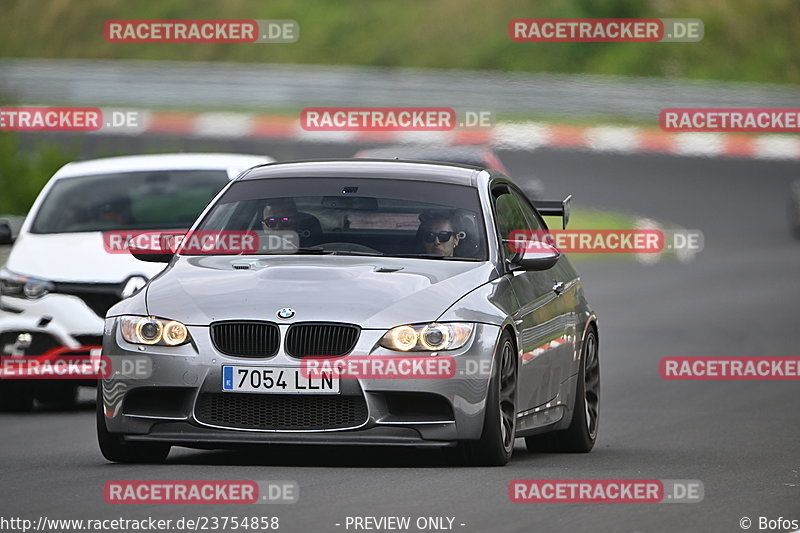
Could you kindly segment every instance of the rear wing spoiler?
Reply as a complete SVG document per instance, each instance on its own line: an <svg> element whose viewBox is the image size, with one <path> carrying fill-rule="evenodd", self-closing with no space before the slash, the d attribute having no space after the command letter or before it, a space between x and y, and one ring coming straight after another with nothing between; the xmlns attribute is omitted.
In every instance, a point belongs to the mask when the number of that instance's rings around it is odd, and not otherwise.
<svg viewBox="0 0 800 533"><path fill-rule="evenodd" d="M542 216L555 216L562 217L562 228L566 229L570 216L570 208L572 197L572 195L568 195L563 201L539 200L533 200L532 204Z"/></svg>

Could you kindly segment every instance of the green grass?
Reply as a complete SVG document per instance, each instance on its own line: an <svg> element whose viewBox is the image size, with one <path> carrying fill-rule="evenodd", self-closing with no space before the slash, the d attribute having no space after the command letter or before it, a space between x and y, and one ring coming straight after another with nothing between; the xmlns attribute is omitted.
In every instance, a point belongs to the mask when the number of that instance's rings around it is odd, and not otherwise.
<svg viewBox="0 0 800 533"><path fill-rule="evenodd" d="M567 229L576 230L634 229L635 217L622 212L579 207L573 207ZM577 253L573 252L568 254L572 262L582 262L602 260L631 260L635 258L635 254L607 253ZM562 229L562 221L560 217L544 217L549 229Z"/></svg>
<svg viewBox="0 0 800 533"><path fill-rule="evenodd" d="M6 0L3 4L3 30L0 34L0 57L139 59L382 66L625 75L800 84L800 3L796 0L542 0L498 0L488 3L483 0L303 0L228 0L224 2L180 0L81 0ZM511 18L544 18L549 17L630 17L701 18L705 25L705 38L697 43L514 43L507 36L507 25ZM289 44L120 44L106 43L101 32L106 19L149 19L212 18L293 19L300 23L300 41Z"/></svg>
<svg viewBox="0 0 800 533"><path fill-rule="evenodd" d="M17 134L0 131L0 214L9 215L23 215L27 213L42 188L49 179L60 167L76 158L77 149L43 141L36 142L33 146L22 150Z"/></svg>
<svg viewBox="0 0 800 533"><path fill-rule="evenodd" d="M580 230L631 229L636 229L636 220L641 217L631 214L617 211L596 209L580 207L573 207L569 223L567 229ZM584 262L602 260L635 260L638 255L627 253L577 253L573 252L568 255L573 262ZM678 258L678 251L665 249L654 256L655 261L667 259L674 260ZM666 232L684 229L668 221L654 221L659 229ZM562 227L560 217L544 217L549 229L558 229Z"/></svg>
<svg viewBox="0 0 800 533"><path fill-rule="evenodd" d="M634 217L617 211L595 209L578 207L577 209L573 207L569 218L568 229L592 230L609 229L632 229L634 226ZM549 228L554 229L560 229L562 225L561 217L544 217Z"/></svg>

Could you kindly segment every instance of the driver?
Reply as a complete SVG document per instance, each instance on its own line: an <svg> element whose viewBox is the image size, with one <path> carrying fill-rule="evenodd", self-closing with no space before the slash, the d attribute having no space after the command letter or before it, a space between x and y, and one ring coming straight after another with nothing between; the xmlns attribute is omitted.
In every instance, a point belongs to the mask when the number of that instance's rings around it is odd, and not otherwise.
<svg viewBox="0 0 800 533"><path fill-rule="evenodd" d="M130 213L131 210L130 201L127 197L115 198L94 206L92 214L92 221L104 227L108 226L113 227L117 227L125 225L129 223Z"/></svg>
<svg viewBox="0 0 800 533"><path fill-rule="evenodd" d="M295 231L297 222L298 212L295 204L293 198L276 198L272 199L268 199L263 207L261 223L263 232L267 234L278 231Z"/></svg>
<svg viewBox="0 0 800 533"><path fill-rule="evenodd" d="M264 236L260 240L260 249L273 252L295 252L299 245L299 237L297 229L298 212L293 198L274 198L267 199L262 210L262 217L260 221Z"/></svg>

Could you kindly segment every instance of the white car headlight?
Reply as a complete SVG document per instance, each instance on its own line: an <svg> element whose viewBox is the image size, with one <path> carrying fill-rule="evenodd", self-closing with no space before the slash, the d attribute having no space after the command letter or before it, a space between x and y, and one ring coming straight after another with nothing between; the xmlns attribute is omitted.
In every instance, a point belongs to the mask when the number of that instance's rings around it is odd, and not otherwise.
<svg viewBox="0 0 800 533"><path fill-rule="evenodd" d="M118 319L123 338L130 343L138 344L157 345L176 346L187 343L190 335L185 325L177 321L161 319L153 317L129 316L123 316Z"/></svg>
<svg viewBox="0 0 800 533"><path fill-rule="evenodd" d="M33 277L15 274L3 268L0 272L0 295L29 299L37 299L44 296L53 290L53 284L49 281Z"/></svg>
<svg viewBox="0 0 800 533"><path fill-rule="evenodd" d="M475 325L471 323L430 323L419 325L404 325L393 328L386 333L382 338L379 345L390 350L405 351L435 351L452 350L460 348L466 344L470 337Z"/></svg>

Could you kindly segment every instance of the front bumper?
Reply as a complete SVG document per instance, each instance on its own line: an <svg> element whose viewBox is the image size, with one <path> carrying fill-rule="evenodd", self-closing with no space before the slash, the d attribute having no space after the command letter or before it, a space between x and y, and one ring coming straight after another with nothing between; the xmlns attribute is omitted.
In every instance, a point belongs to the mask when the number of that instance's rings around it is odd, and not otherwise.
<svg viewBox="0 0 800 533"><path fill-rule="evenodd" d="M147 346L145 351L121 338L114 319L107 319L103 354L110 357L139 358L144 355L150 358L152 371L146 377L116 374L101 382L101 395L107 429L132 442L166 442L190 447L209 448L254 444L338 444L448 446L457 441L477 439L481 436L493 355L500 327L477 323L471 340L461 349L439 354L453 357L456 370L454 377L437 379L382 379L342 378L340 395L290 395L222 392L222 365L231 365L300 367L300 360L288 356L281 347L277 355L263 359L231 357L217 351L211 341L208 327L189 326L192 343L177 347ZM331 397L348 398L364 406L361 416L351 424L344 423L339 427L308 427L285 429L269 427L244 428L209 422L207 409L199 407L211 397L226 400L232 396L249 396L255 403L289 400L289 406L300 396L309 401L308 406L293 407L301 418L307 412L330 407ZM374 357L399 355L376 346L386 330L362 330L357 345L348 357L368 355ZM285 338L287 325L281 325L281 339ZM258 409L248 405L241 409Z"/></svg>
<svg viewBox="0 0 800 533"><path fill-rule="evenodd" d="M92 355L99 355L99 347L102 343L103 321L77 297L57 294L49 294L37 300L28 300L6 297L0 298L0 356L25 358L41 356L54 349L65 347L70 349L72 353L88 353ZM0 386L44 390L58 388L64 385L72 385L95 386L97 381L77 378L66 380L30 379L5 380L0 377Z"/></svg>
<svg viewBox="0 0 800 533"><path fill-rule="evenodd" d="M288 433L255 434L229 430L217 430L209 428L199 428L194 424L182 422L166 422L153 425L151 432L144 435L126 435L125 441L132 442L166 443L188 447L206 449L229 448L265 444L298 445L303 444L358 446L403 446L426 447L447 447L455 445L456 441L425 439L419 431L412 427L382 427L378 426L365 429L345 431L304 433L300 435Z"/></svg>
<svg viewBox="0 0 800 533"><path fill-rule="evenodd" d="M0 352L4 355L18 355L35 356L42 355L43 347L65 346L75 350L83 346L99 346L102 338L104 321L77 296L51 293L35 300L30 300L5 296L0 297L0 339L3 343L0 347ZM33 336L40 336L43 341L31 344L30 348L21 349L13 346L13 341L19 333L29 333Z"/></svg>

